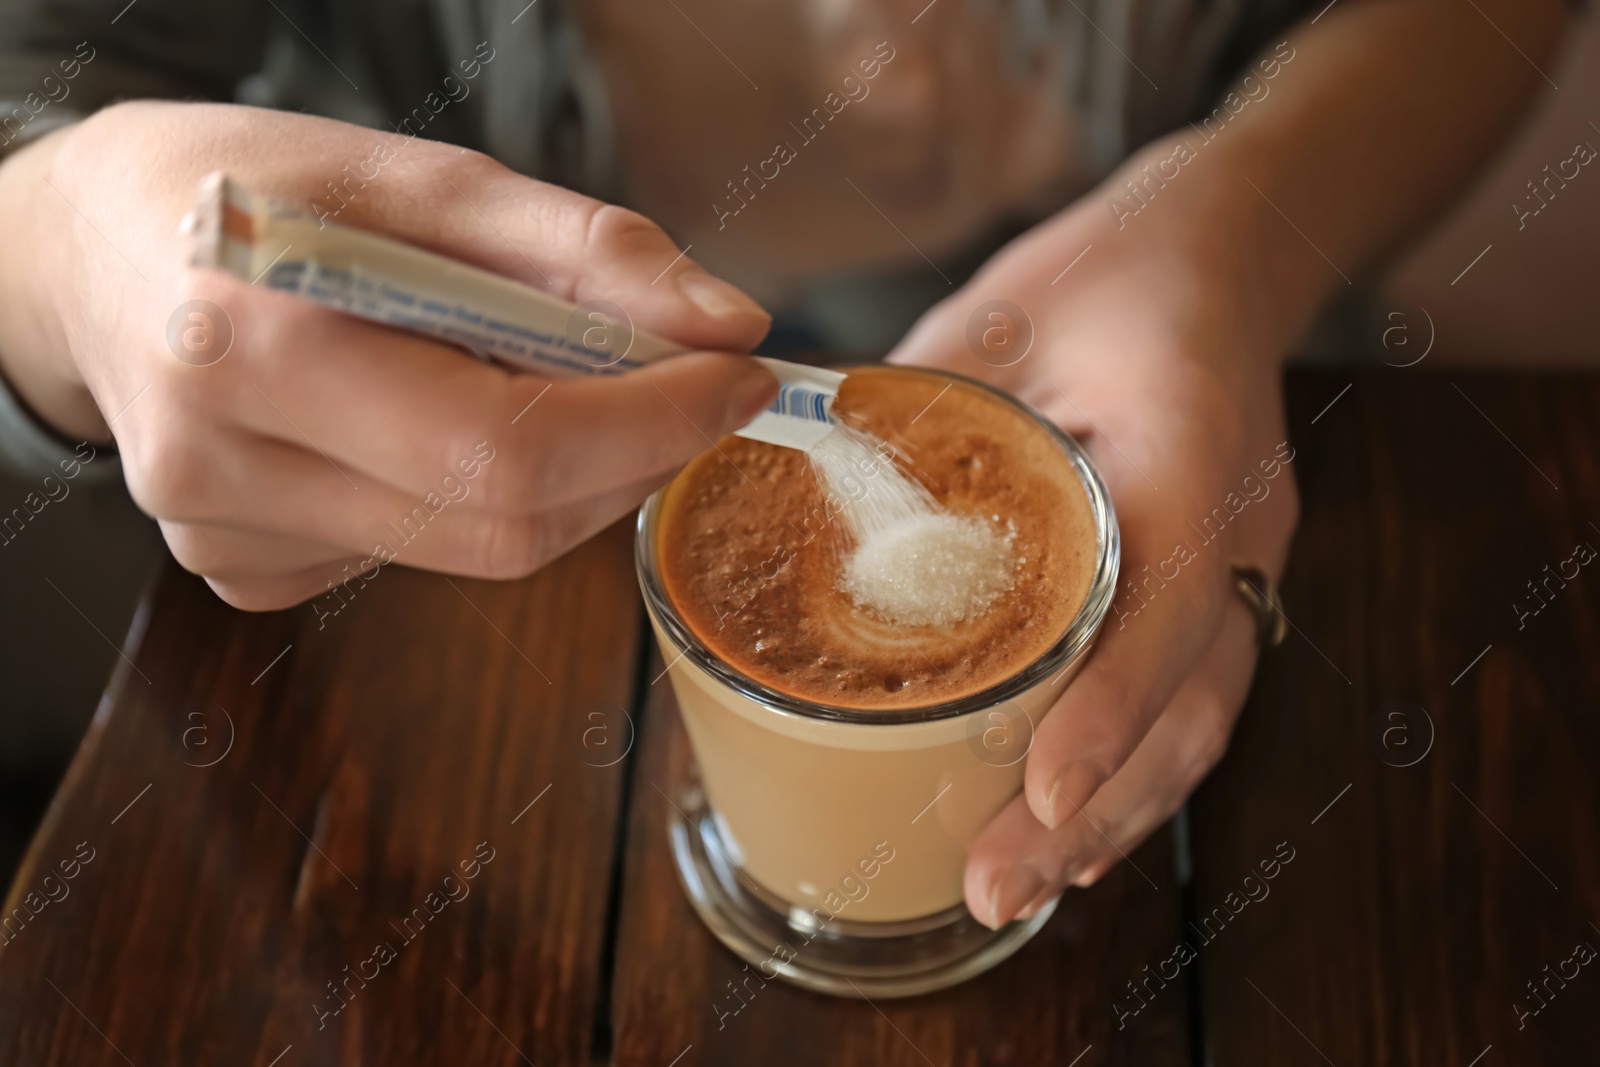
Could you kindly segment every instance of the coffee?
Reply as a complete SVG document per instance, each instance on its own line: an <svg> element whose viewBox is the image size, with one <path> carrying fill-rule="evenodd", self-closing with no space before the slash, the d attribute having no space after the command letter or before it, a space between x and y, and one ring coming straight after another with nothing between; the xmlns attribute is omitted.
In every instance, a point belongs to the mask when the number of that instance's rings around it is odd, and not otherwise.
<svg viewBox="0 0 1600 1067"><path fill-rule="evenodd" d="M978 615L943 625L904 625L858 604L844 581L852 548L847 519L851 508L869 506L881 474L870 468L828 497L803 453L733 438L695 460L664 493L659 546L663 583L688 626L719 658L750 678L799 700L846 708L911 708L954 700L988 688L1039 658L1068 628L1085 598L1099 558L1089 498L1070 460L1028 414L980 390L950 386L942 377L872 367L850 373L835 406L842 418L897 450L907 471L952 515L987 522L1009 540L1010 583Z"/></svg>
<svg viewBox="0 0 1600 1067"><path fill-rule="evenodd" d="M674 855L691 900L720 939L753 963L770 960L777 941L798 952L779 972L814 989L895 996L947 985L993 964L1025 941L1049 913L993 933L974 924L962 905L966 853L981 828L1018 794L1033 729L1082 664L1111 599L1118 557L1116 527L1103 486L1080 448L1033 412L986 387L935 372L878 366L851 371L835 402L838 418L884 443L853 479L837 479L830 499L805 454L730 436L692 464L641 510L638 562L642 587L695 756L699 781L675 784ZM937 509L893 528L871 553L858 553L849 509L869 503L890 462L926 488ZM921 562L906 568L895 552L906 546Z"/></svg>

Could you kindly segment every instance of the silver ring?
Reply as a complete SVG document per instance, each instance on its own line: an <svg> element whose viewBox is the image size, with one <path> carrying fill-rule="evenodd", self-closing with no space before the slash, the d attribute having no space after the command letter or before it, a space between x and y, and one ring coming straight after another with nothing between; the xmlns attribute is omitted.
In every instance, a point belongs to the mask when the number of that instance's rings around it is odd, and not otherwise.
<svg viewBox="0 0 1600 1067"><path fill-rule="evenodd" d="M1258 643L1265 648L1279 646L1288 632L1288 623L1276 584L1258 567L1235 563L1230 567L1234 588L1256 619Z"/></svg>

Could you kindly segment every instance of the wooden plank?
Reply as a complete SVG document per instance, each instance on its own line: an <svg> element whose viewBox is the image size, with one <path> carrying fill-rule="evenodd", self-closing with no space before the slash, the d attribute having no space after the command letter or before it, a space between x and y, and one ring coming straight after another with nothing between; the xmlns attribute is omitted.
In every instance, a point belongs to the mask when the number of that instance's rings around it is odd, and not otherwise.
<svg viewBox="0 0 1600 1067"><path fill-rule="evenodd" d="M1284 595L1297 631L1266 662L1229 754L1193 802L1197 912L1221 902L1282 841L1296 852L1261 902L1248 904L1200 954L1206 1043L1213 1063L1480 1066L1593 1063L1600 1043L1600 962L1566 964L1580 943L1600 950L1600 777L1600 659L1600 563L1579 567L1538 614L1521 620L1512 603L1535 605L1526 586L1571 557L1579 541L1600 549L1600 379L1386 371L1357 373L1350 393L1312 426L1310 421L1353 377L1348 373L1298 375L1291 393L1292 431L1305 507ZM1524 983L1543 981L1561 968L1541 1011Z"/></svg>
<svg viewBox="0 0 1600 1067"><path fill-rule="evenodd" d="M727 983L746 979L743 962L721 946L697 918L677 881L666 836L669 783L690 755L668 679L650 686L641 735L642 753L632 788L614 988L615 1063L624 1067L777 1064L890 1067L962 1064L1137 1065L1155 1067L1188 1063L1187 992L1180 982L1119 1033L1112 1007L1115 991L1176 938L1179 909L1172 836L1164 829L1133 856L1159 889L1124 864L1089 892L1073 890L1045 928L1019 954L974 981L937 994L871 1004L810 993L774 980L761 987L737 1015L719 1022L718 1005L727 1011ZM658 656L647 673L654 680L662 670Z"/></svg>
<svg viewBox="0 0 1600 1067"><path fill-rule="evenodd" d="M0 949L0 1062L36 1064L453 1064L588 1063L601 995L607 897L625 763L603 766L622 745L639 644L639 613L624 522L528 581L498 585L386 568L337 615L319 620L310 609L250 616L225 607L197 580L171 567L141 611L120 670L13 887L6 912L49 884L58 895Z"/></svg>

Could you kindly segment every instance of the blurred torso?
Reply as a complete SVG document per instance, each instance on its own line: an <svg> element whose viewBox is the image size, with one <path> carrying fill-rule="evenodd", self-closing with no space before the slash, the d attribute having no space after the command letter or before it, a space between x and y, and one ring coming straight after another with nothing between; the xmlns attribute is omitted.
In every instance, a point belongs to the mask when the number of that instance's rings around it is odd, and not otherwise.
<svg viewBox="0 0 1600 1067"><path fill-rule="evenodd" d="M689 244L704 265L736 277L760 299L782 303L810 278L950 252L1007 216L1041 213L1086 181L1082 139L1065 81L1069 68L1060 37L1040 35L1031 43L1019 40L1015 21L995 6L941 0L912 22L925 0L826 0L798 3L684 0L658 5L596 0L583 8L586 45L608 92L622 198Z"/></svg>

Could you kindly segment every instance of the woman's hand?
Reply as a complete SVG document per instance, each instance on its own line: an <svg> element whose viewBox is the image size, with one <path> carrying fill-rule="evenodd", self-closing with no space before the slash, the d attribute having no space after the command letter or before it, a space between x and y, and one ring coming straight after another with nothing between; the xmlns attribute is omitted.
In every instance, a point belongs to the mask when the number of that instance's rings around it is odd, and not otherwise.
<svg viewBox="0 0 1600 1067"><path fill-rule="evenodd" d="M1570 7L1555 0L1486 0L1470 9L1420 0L1343 5L1293 29L1191 136L1182 130L1151 144L1074 207L1015 242L951 299L929 313L893 358L981 376L1018 394L1085 441L1112 491L1123 538L1122 575L1114 608L1086 665L1035 731L1023 794L973 844L966 879L967 904L980 920L997 925L1042 904L1062 885L1091 883L1171 814L1220 756L1248 685L1255 654L1252 620L1227 579L1234 560L1278 578L1298 513L1277 381L1279 363L1326 297L1414 232L1471 177L1539 86L1538 66L1555 46ZM1036 331L1031 352L1010 367L1011 351L969 350L963 338L972 312L994 298L1025 308ZM1474 122L1452 121L1470 103Z"/></svg>
<svg viewBox="0 0 1600 1067"><path fill-rule="evenodd" d="M890 359L938 367L986 380L1029 402L1085 444L1109 487L1121 529L1122 565L1115 600L1088 661L1035 730L1027 760L1024 791L991 822L972 846L964 885L970 911L989 926L1027 915L1068 884L1089 885L1169 817L1221 756L1248 687L1256 653L1255 619L1231 586L1230 564L1256 565L1277 580L1298 514L1283 418L1273 331L1255 316L1262 291L1219 241L1135 217L1119 230L1102 197L1093 195L1004 250L959 292L928 313Z"/></svg>
<svg viewBox="0 0 1600 1067"><path fill-rule="evenodd" d="M232 604L254 610L287 606L388 559L446 572L491 577L525 575L628 511L708 442L748 421L776 392L770 374L741 355L762 338L769 318L743 294L695 266L659 228L638 215L518 175L475 152L310 117L234 106L142 103L113 107L16 154L0 170L0 369L32 408L67 437L117 441L133 499L159 522L174 555ZM574 300L606 299L624 308L638 325L705 351L621 377L551 383L477 362L452 348L341 315L215 272L191 272L178 221L193 206L200 177L220 167L253 191L319 203L341 223L380 231ZM192 299L216 304L234 338L223 359L198 367L168 346L168 320Z"/></svg>

